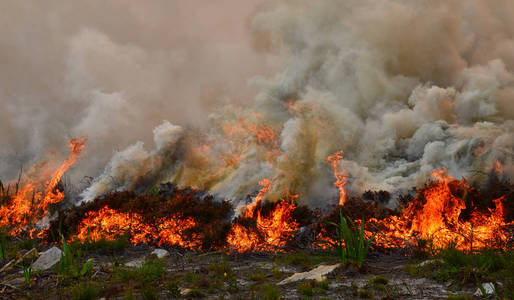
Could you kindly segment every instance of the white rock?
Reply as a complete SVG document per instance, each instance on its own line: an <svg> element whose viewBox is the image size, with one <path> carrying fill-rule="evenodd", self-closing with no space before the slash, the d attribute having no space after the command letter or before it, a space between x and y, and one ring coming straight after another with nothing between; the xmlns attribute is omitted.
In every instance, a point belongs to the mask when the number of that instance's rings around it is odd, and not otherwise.
<svg viewBox="0 0 514 300"><path fill-rule="evenodd" d="M62 255L62 252L58 247L54 246L46 251L41 253L37 260L33 263L32 268L34 270L41 270L43 271L51 268L57 264L60 260Z"/></svg>
<svg viewBox="0 0 514 300"><path fill-rule="evenodd" d="M191 290L192 289L180 287L179 289L180 293L182 296L186 296Z"/></svg>
<svg viewBox="0 0 514 300"><path fill-rule="evenodd" d="M155 249L150 253L155 255L160 259L171 256L170 255L170 254L167 250L163 249Z"/></svg>
<svg viewBox="0 0 514 300"><path fill-rule="evenodd" d="M444 261L441 259L435 259L431 260L427 260L420 263L414 266L418 267L422 267L428 265L439 263L441 263Z"/></svg>
<svg viewBox="0 0 514 300"><path fill-rule="evenodd" d="M307 272L296 273L278 283L278 285L283 285L294 282L304 280L311 280L322 281L325 279L325 275L326 275L332 272L338 267L340 266L339 262L338 264L332 265L323 265L319 266L316 268Z"/></svg>
<svg viewBox="0 0 514 300"><path fill-rule="evenodd" d="M483 285L484 290L485 288L486 295L493 295L495 291L495 287L494 287L493 283L489 282L484 284ZM474 296L483 296L482 292L480 288L477 288L476 293L475 291Z"/></svg>
<svg viewBox="0 0 514 300"><path fill-rule="evenodd" d="M141 259L137 259L130 261L124 264L124 266L134 268L140 268L142 266L143 262L143 260Z"/></svg>

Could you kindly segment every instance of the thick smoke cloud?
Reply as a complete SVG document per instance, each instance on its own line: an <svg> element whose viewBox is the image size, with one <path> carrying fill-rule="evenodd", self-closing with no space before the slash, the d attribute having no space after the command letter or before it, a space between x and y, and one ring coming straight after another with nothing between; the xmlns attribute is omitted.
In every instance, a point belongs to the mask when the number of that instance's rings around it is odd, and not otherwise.
<svg viewBox="0 0 514 300"><path fill-rule="evenodd" d="M81 161L69 172L77 181L84 176L97 176L114 152L123 149L138 140L148 143L152 141L152 128L167 119L183 126L201 127L222 98L235 102L248 102L254 93L246 81L251 75L266 73L269 55L257 53L252 47L247 32L249 19L261 1L237 1L233 0L192 2L184 0L164 1L79 1L52 0L48 1L1 1L0 6L0 60L2 67L0 78L0 179L7 180L17 177L20 165L25 168L55 152L56 163L66 156L68 139L77 136L88 136L89 142Z"/></svg>
<svg viewBox="0 0 514 300"><path fill-rule="evenodd" d="M513 178L514 130L514 7L510 0L475 1L461 0L334 0L314 1L280 1L261 10L248 21L255 51L281 65L272 76L248 77L255 87L254 102L247 106L228 104L210 112L205 129L198 131L164 122L154 132L155 150L146 150L142 143L137 143L114 155L103 171L82 194L84 201L117 188L147 190L159 182L169 180L182 185L192 185L207 189L223 197L240 200L259 188L259 182L265 178L271 179L271 191L266 195L271 201L283 197L285 192L300 194L301 200L313 206L324 206L337 198L332 171L326 161L327 156L340 150L346 151L339 167L348 175L347 187L350 193L358 194L368 189L398 192L424 184L433 170L445 167L450 175L478 183L483 182L496 161L500 161L506 177ZM197 115L197 102L180 104L168 110L157 104L164 97L175 97L168 84L194 86L190 93L200 93L207 82L216 78L241 80L242 68L235 67L218 74L213 70L234 64L228 60L195 65L208 73L204 77L186 76L178 80L170 70L184 61L184 53L165 51L148 36L148 47L128 42L118 35L96 28L80 28L68 39L63 90L74 102L62 102L82 113L79 121L66 117L74 133L83 128L97 128L93 131L99 136L104 122L132 131L128 134L114 134L120 144L127 143L139 134L150 149L152 144L144 138L151 130L146 126L133 126L134 122L167 119L173 124L182 125L182 116ZM255 130L254 125L276 129L276 143L264 143L252 135L246 135L239 130ZM140 34L150 29L137 23L133 28ZM26 116L35 107L22 104ZM109 138L93 135L90 139L104 141ZM218 93L232 98L231 90ZM40 125L48 120L41 116ZM110 30L123 30L111 25ZM14 121L9 126L24 124ZM98 151L93 144L89 151Z"/></svg>
<svg viewBox="0 0 514 300"><path fill-rule="evenodd" d="M514 8L510 1L403 1L389 0L375 1L330 0L285 2L273 10L254 17L253 26L259 37L267 37L266 43L279 47L288 57L284 70L273 78L262 80L260 92L257 97L256 107L279 122L298 127L303 122L316 123L308 117L290 117L280 104L292 100L320 109L317 119L328 125L311 133L317 146L314 158L317 163L297 173L309 177L308 182L327 181L320 175L321 158L340 149L345 150L345 159L341 166L348 172L350 189L358 193L368 189L402 190L423 184L433 169L445 167L452 176L480 182L496 160L500 161L508 177L513 176L514 133L512 88L514 84L514 62L511 57L514 50ZM284 156L294 155L300 145L283 146ZM282 132L297 145L302 139L301 134ZM306 185L304 192L318 199L320 194L309 187L315 184Z"/></svg>

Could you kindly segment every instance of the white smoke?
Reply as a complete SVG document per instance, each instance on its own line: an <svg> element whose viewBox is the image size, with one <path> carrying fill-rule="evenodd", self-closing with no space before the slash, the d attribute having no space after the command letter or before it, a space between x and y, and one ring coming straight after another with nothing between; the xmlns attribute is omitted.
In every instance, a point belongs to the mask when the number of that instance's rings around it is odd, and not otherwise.
<svg viewBox="0 0 514 300"><path fill-rule="evenodd" d="M170 124L167 120L153 130L154 138L155 150L151 151L144 150L144 142L138 142L113 156L102 174L96 178L88 188L81 195L83 201L88 201L99 195L114 191L123 190L130 190L139 188L138 184L147 184L147 182L137 181L143 178L152 182L163 180L162 175L166 175L166 169L170 166L169 162L176 154L179 148L179 143L183 136L183 129L178 126Z"/></svg>
<svg viewBox="0 0 514 300"><path fill-rule="evenodd" d="M286 191L299 194L304 202L314 206L323 206L337 198L332 170L325 160L330 154L345 150L340 167L348 176L347 188L352 195L369 189L396 192L424 184L433 170L444 167L451 176L481 183L496 161L500 162L507 178L514 177L514 7L511 0L474 1L464 0L329 0L317 1L300 0L281 2L255 15L249 24L256 50L280 57L282 71L272 76L255 77L251 80L257 91L252 105L247 108L227 105L209 117L209 129L200 134L190 130L158 130L153 133L166 141L163 145L156 140L157 149L148 153L140 142L114 155L106 169L83 194L86 201L108 191L152 186L164 180L204 188L226 198L239 200L258 189L260 180L267 178L272 181L272 190L266 195L271 201L283 197ZM108 87L127 86L130 95L139 95L141 86L130 89L131 83L146 79L162 88L150 89L155 93L163 93L167 66L181 60L181 53L144 52L130 45L117 46L99 32L82 30L71 46L74 59L70 67L71 89L100 107L88 111L78 127L89 128L102 125L94 120L110 118L109 110L115 107L124 111L111 120L123 126L137 113L117 89ZM274 128L277 132L276 144L265 146L250 135L230 136L225 127L240 124L241 120ZM121 76L100 76L111 69L102 69L103 62L113 60L121 67L112 71ZM85 55L80 54L91 41L104 46ZM89 69L102 71L98 77L87 76ZM235 160L227 160L225 154L236 152ZM139 73L138 66L152 66ZM185 83L195 86L194 77ZM109 53L120 53L124 53L119 58ZM176 128L165 122L164 128ZM275 153L274 159L269 159L269 152ZM206 64L205 71L214 69Z"/></svg>

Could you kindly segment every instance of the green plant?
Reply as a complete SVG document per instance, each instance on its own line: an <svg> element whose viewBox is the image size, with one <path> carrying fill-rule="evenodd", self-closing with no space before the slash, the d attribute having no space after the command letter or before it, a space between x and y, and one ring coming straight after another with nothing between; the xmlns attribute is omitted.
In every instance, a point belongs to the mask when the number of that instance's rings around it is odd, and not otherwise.
<svg viewBox="0 0 514 300"><path fill-rule="evenodd" d="M307 296L313 296L314 294L314 288L312 283L308 281L303 281L299 283L296 288L298 293L299 294Z"/></svg>
<svg viewBox="0 0 514 300"><path fill-rule="evenodd" d="M328 251L309 252L302 250L300 250L293 253L285 253L277 254L275 259L275 263L281 265L293 265L301 267L303 269L308 269L323 262L327 262L332 263L338 261L338 256L333 253Z"/></svg>
<svg viewBox="0 0 514 300"><path fill-rule="evenodd" d="M23 273L25 281L26 284L30 284L31 280L32 265L32 261L29 266L25 268L23 268Z"/></svg>
<svg viewBox="0 0 514 300"><path fill-rule="evenodd" d="M235 276L228 262L227 256L225 254L221 257L222 259L220 263L218 263L210 264L208 268L210 272L210 273L214 273L216 276L224 279Z"/></svg>
<svg viewBox="0 0 514 300"><path fill-rule="evenodd" d="M360 298L371 299L373 298L373 294L369 290L365 289L359 289L357 294Z"/></svg>
<svg viewBox="0 0 514 300"><path fill-rule="evenodd" d="M89 237L89 229L85 241L75 240L69 244L73 251L93 251L103 255L117 254L126 249L129 244L129 238L128 234L122 235L113 240L102 239L95 241L91 241Z"/></svg>
<svg viewBox="0 0 514 300"><path fill-rule="evenodd" d="M176 298L180 297L181 294L180 293L179 285L177 281L169 281L166 285L166 292L167 296L174 298Z"/></svg>
<svg viewBox="0 0 514 300"><path fill-rule="evenodd" d="M276 285L268 283L260 286L259 290L257 299L274 300L280 299L281 295L282 295L280 291Z"/></svg>
<svg viewBox="0 0 514 300"><path fill-rule="evenodd" d="M329 287L329 285L328 281L324 280L319 282L312 280L310 281L303 281L301 282L296 286L298 294L308 296L310 297L314 295L321 294L325 294Z"/></svg>
<svg viewBox="0 0 514 300"><path fill-rule="evenodd" d="M161 277L164 272L164 265L162 261L156 258L148 257L139 268L133 268L115 267L114 272L116 278L123 282L127 282L131 280L145 283L155 281L161 278Z"/></svg>
<svg viewBox="0 0 514 300"><path fill-rule="evenodd" d="M159 299L159 296L157 290L149 283L144 283L141 289L141 295L144 300L154 300Z"/></svg>
<svg viewBox="0 0 514 300"><path fill-rule="evenodd" d="M68 276L74 278L81 277L85 275L91 269L93 259L91 258L82 264L81 261L81 253L79 252L75 253L65 240L64 236L61 235L62 244L63 252L60 260L58 264L58 270L61 275Z"/></svg>
<svg viewBox="0 0 514 300"><path fill-rule="evenodd" d="M340 208L340 220L339 224L334 222L325 222L328 224L336 228L336 242L327 241L328 244L335 248L338 253L342 264L344 265L348 262L355 263L359 269L362 267L363 262L367 255L371 244L376 235L376 232L370 239L366 240L364 233L364 229L365 219L362 220L360 227L357 227L353 221L348 218L348 223Z"/></svg>
<svg viewBox="0 0 514 300"><path fill-rule="evenodd" d="M91 300L98 299L99 296L101 291L101 287L99 284L91 282L87 282L85 283L79 283L72 287L71 290L71 298L75 300Z"/></svg>
<svg viewBox="0 0 514 300"><path fill-rule="evenodd" d="M376 285L380 284L384 285L388 284L389 280L385 277L381 276L374 276L376 277L370 278L368 282L372 285Z"/></svg>
<svg viewBox="0 0 514 300"><path fill-rule="evenodd" d="M250 280L258 282L262 282L266 280L267 275L265 271L262 269L258 268L247 278Z"/></svg>

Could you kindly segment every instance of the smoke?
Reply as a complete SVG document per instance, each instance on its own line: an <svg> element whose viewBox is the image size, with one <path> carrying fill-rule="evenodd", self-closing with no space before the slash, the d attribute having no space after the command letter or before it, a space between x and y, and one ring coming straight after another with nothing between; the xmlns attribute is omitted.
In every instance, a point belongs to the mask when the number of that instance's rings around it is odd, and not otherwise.
<svg viewBox="0 0 514 300"><path fill-rule="evenodd" d="M87 136L90 140L80 161L67 174L78 182L82 177L99 175L114 152L121 150L138 140L147 143L152 141L151 129L166 119L185 127L201 127L206 125L207 116L223 101L247 103L254 92L246 79L255 74L266 74L272 56L254 51L247 33L248 21L260 1L242 1L227 0L197 4L185 0L144 2L138 1L115 1L107 3L51 0L47 1L8 1L0 4L0 60L2 67L0 78L0 178L5 181L17 177L20 166L28 167L54 153L57 161L66 157L68 140L73 137Z"/></svg>
<svg viewBox="0 0 514 300"><path fill-rule="evenodd" d="M244 47L254 46L253 60L214 59L188 64L188 46L167 52L153 29L167 23L164 11L149 9L146 4L132 4L131 14L137 14L131 30L111 24L75 30L67 41L61 86L65 100L54 108L51 100L46 111L66 106L77 114L62 117L68 121L55 124L76 133L85 132L102 147L92 144L87 155L102 157L103 144L127 145L141 137L142 141L115 154L102 173L82 195L85 201L108 191L132 188L146 190L163 181L202 188L238 202L257 190L262 179L271 179L271 191L265 196L273 201L289 194L299 194L301 201L314 207L322 207L338 198L332 171L325 160L331 154L344 149L340 168L348 176L347 187L350 194L359 194L369 189L399 192L424 184L433 170L444 167L451 176L481 183L498 160L507 178L514 177L514 8L510 0L440 0L333 0L315 1L282 1L260 9L248 22L252 39ZM252 104L217 103L204 112L197 94L219 78L238 84L250 77L254 92ZM156 120L166 119L182 128L165 122L154 131L155 151L145 150L142 143ZM216 44L205 44L206 52L232 53L225 48L232 36ZM264 70L258 66L264 61L272 62L278 71L273 75L253 76ZM55 122L51 115L35 118L45 129ZM192 117L207 125L201 130L193 130L187 124ZM23 116L33 115L34 105L19 105ZM216 95L232 98L239 92L226 89ZM34 60L45 65L41 70L52 70L55 62ZM22 126L27 120L11 120L9 127ZM185 17L176 19L176 26L184 26L189 20ZM143 22L151 12L157 15L156 21ZM144 36L138 44L127 37ZM26 138L39 146L42 138ZM182 99L166 105L164 98ZM47 136L30 132L29 136Z"/></svg>

